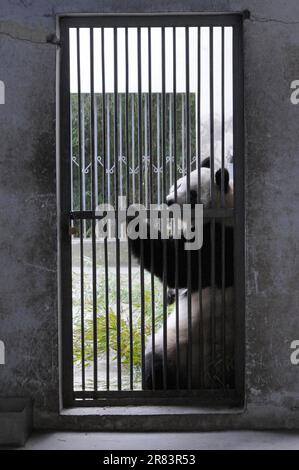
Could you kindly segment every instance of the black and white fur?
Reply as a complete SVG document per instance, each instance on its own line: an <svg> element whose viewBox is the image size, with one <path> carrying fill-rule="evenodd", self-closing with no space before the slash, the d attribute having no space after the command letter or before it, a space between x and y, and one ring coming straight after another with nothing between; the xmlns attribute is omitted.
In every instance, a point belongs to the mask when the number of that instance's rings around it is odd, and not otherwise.
<svg viewBox="0 0 299 470"><path fill-rule="evenodd" d="M140 260L142 248L144 269L151 271L162 281L163 277L163 250L166 249L166 271L164 275L167 286L171 289L179 288L179 355L180 363L178 372L177 355L177 311L176 306L167 319L167 380L163 384L163 327L155 333L155 352L153 356L151 337L146 345L145 358L145 384L147 389L162 389L165 384L167 389L176 388L178 376L180 389L187 388L188 314L188 299L190 295L191 309L192 356L192 388L203 386L207 388L217 388L217 373L213 378L210 371L210 332L212 279L211 266L211 221L203 224L203 245L201 249L201 271L199 267L199 251L195 250L190 252L191 292L187 291L188 283L187 252L184 248L186 240L183 236L177 241L170 237L166 242L160 238L150 241L149 237L140 243L140 239L130 241L133 254ZM225 222L224 226L225 236L225 300L226 334L227 341L226 348L227 357L232 357L232 317L234 273L233 264L233 253L234 237L232 224ZM216 324L220 325L223 317L222 280L222 224L216 220L215 225L214 247L215 253L214 316ZM223 178L220 169L215 174L213 183L214 189L215 205L220 207L221 193L221 179L224 183L225 207L229 208L233 207L233 187L230 183L228 171L224 169ZM209 208L211 204L210 190L211 182L211 173L208 159L201 166L201 201L205 208ZM182 204L187 203L187 185L186 176L177 181L177 203ZM190 195L189 199L192 204L197 202L198 175L196 170L190 173ZM219 342L218 352L221 357L221 332L216 330L216 350ZM175 201L173 186L167 197L167 203L170 207ZM200 370L200 362L205 364L204 374ZM173 296L173 291L169 290L168 297ZM175 253L177 248L178 256L177 264ZM226 364L227 369L232 369L231 365ZM230 376L228 385L232 386ZM200 331L205 332L202 338ZM200 298L202 306L202 312L200 306ZM232 375L229 370L227 375ZM204 383L201 382L204 375ZM153 371L155 375L153 381Z"/></svg>

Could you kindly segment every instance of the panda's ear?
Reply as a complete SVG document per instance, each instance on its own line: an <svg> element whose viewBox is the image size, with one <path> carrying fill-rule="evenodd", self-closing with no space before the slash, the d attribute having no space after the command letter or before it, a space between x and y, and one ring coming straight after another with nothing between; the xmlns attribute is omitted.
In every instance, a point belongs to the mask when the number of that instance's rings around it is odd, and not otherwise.
<svg viewBox="0 0 299 470"><path fill-rule="evenodd" d="M208 157L204 159L201 163L201 167L204 168L210 168L210 157Z"/></svg>
<svg viewBox="0 0 299 470"><path fill-rule="evenodd" d="M229 184L229 173L227 169L225 167L223 171L224 173L224 192L227 193ZM221 190L221 180L222 170L220 169L216 172L215 177L215 181L220 190Z"/></svg>

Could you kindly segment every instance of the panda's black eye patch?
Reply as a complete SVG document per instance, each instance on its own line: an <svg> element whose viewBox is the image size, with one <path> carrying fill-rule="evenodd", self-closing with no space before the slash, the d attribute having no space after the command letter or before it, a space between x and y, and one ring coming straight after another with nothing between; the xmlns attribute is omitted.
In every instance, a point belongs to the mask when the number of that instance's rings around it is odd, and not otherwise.
<svg viewBox="0 0 299 470"><path fill-rule="evenodd" d="M229 173L227 169L225 167L223 171L224 173L224 192L227 193L229 184ZM216 172L215 177L215 179L216 183L220 190L221 190L221 182L222 170L220 169Z"/></svg>

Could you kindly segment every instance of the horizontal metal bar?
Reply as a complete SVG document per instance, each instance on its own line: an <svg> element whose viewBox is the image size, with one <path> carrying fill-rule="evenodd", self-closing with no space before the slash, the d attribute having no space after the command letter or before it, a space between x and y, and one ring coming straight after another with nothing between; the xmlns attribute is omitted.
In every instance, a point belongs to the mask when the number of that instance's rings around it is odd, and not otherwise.
<svg viewBox="0 0 299 470"><path fill-rule="evenodd" d="M205 389L195 390L197 389L187 390L182 389L178 390L171 390L133 390L87 391L75 391L73 395L75 400L83 400L88 399L93 401L96 400L129 398L132 399L142 398L143 400L147 398L152 399L156 398L177 399L182 398L186 400L186 397L197 399L207 401L213 401L214 404L218 400L222 402L223 399L232 399L236 400L238 397L235 390L231 389L223 390L225 389Z"/></svg>
<svg viewBox="0 0 299 470"><path fill-rule="evenodd" d="M196 26L233 26L242 22L243 18L243 13L232 13L214 14L208 13L198 14L183 14L170 14L164 15L160 14L154 15L131 15L91 16L66 16L60 18L67 27L73 28L78 27L133 27L149 27Z"/></svg>

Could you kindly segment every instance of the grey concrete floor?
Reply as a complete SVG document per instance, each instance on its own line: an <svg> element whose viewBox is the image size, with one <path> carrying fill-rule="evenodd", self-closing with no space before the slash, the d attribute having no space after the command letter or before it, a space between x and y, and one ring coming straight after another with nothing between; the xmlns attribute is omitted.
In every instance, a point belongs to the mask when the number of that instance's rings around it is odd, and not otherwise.
<svg viewBox="0 0 299 470"><path fill-rule="evenodd" d="M36 433L31 436L24 448L26 450L144 450L235 450L239 449L244 450L299 450L299 432L291 432L279 431L275 432L257 431L227 431L225 432L195 433L102 433L91 432L89 433L77 432Z"/></svg>

